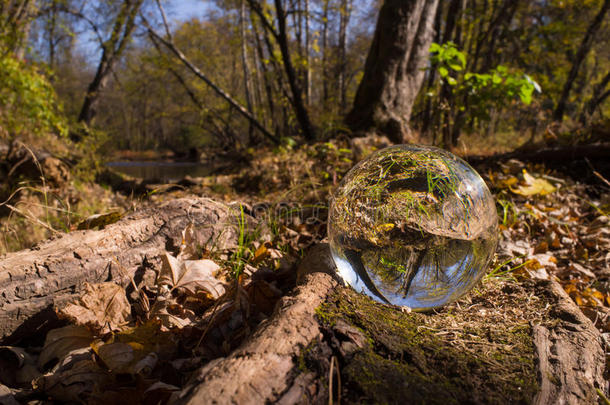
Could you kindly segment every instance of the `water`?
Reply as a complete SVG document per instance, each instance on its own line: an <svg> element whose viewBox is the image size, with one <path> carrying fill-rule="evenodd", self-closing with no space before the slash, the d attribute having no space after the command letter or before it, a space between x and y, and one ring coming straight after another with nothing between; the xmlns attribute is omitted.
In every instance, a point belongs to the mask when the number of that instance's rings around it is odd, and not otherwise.
<svg viewBox="0 0 610 405"><path fill-rule="evenodd" d="M331 251L340 275L347 284L381 302L423 310L439 307L455 300L470 290L485 273L497 245L497 217L494 200L482 179L467 163L448 152L436 148L401 145L379 151L357 165L348 173L333 196L329 218L328 232Z"/></svg>
<svg viewBox="0 0 610 405"><path fill-rule="evenodd" d="M181 180L187 175L194 177L202 177L210 174L210 166L196 162L177 162L155 161L116 161L107 163L106 165L116 171L133 177L142 179L163 182L161 183Z"/></svg>

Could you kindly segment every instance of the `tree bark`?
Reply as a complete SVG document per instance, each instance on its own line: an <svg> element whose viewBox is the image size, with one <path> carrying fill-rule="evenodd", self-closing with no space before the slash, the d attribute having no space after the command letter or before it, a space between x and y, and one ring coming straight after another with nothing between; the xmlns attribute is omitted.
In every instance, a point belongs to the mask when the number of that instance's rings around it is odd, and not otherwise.
<svg viewBox="0 0 610 405"><path fill-rule="evenodd" d="M581 43L572 63L572 66L564 85L562 92L553 115L553 120L561 122L563 118L571 89L582 65L593 44L596 35L604 20L605 15L610 8L610 0L605 0L601 8L589 26Z"/></svg>
<svg viewBox="0 0 610 405"><path fill-rule="evenodd" d="M286 14L282 4L282 0L275 0L276 11L278 26L278 31L275 36L279 46L292 95L292 99L296 116L304 136L308 140L315 140L315 133L311 124L307 110L303 102L302 91L297 79L296 73L293 66L288 45L288 39L286 27Z"/></svg>
<svg viewBox="0 0 610 405"><path fill-rule="evenodd" d="M312 80L311 57L311 43L309 21L310 23L309 8L309 0L304 0L304 13L305 35L305 58L306 64L305 87L306 87L305 96L306 104L309 109L311 101L312 85Z"/></svg>
<svg viewBox="0 0 610 405"><path fill-rule="evenodd" d="M370 397L371 392L359 392L376 386L385 391L397 390L408 395L409 403L439 403L450 398L451 402L462 403L467 397L472 404L498 402L489 400L481 383L471 392L444 391L440 397L430 375L419 384L404 382L411 381L407 367L413 367L419 373L429 365L427 357L434 355L423 347L425 340L421 339L413 351L395 342L403 338L401 329L393 324L393 335L373 343L386 349L395 344L401 349L400 356L384 353L386 357L401 366L394 368L382 359L373 360L369 335L372 331L359 321L373 315L366 313L371 310L354 304L357 294L339 286L326 272L332 261L318 259L325 254L316 249L313 258L308 254L303 262L309 268L295 292L281 299L269 321L262 324L251 337L227 357L217 359L200 368L182 390L171 399L171 404L196 404L218 399L223 403L276 403L280 404L337 402L351 403L391 402L384 398ZM533 399L535 405L558 403L596 403L598 388L602 393L607 389L604 379L604 353L600 334L556 282L539 280L513 287L540 298L548 305L544 325L533 325L529 338L534 346L535 370L534 377L539 388ZM334 301L345 308L356 305L357 319L352 319L353 314L322 320L329 315L319 306ZM359 369L363 356L370 360L361 372L367 373L354 379L349 370ZM477 304L485 312L487 305L495 306L494 297L479 300ZM390 316L395 308L376 306L383 316ZM439 344L449 349L455 344L450 336ZM441 368L440 373L464 373L448 365L448 369ZM415 320L414 330L426 329L426 323ZM486 360L472 363L486 371ZM522 402L516 398L505 397L507 403ZM384 321L380 318L376 328L383 330ZM502 341L501 345L513 345L511 341ZM482 337L477 342L484 343L486 338ZM527 386L535 381L523 381ZM332 385L340 385L335 392ZM511 303L506 309L511 314ZM339 400L347 393L348 399ZM441 313L429 317L445 316ZM496 344L491 339L490 348ZM458 351L461 356L468 355Z"/></svg>
<svg viewBox="0 0 610 405"><path fill-rule="evenodd" d="M328 31L329 5L330 0L323 0L322 25L322 34L321 32L322 40L321 48L322 56L322 106L326 108L328 97Z"/></svg>
<svg viewBox="0 0 610 405"><path fill-rule="evenodd" d="M373 128L386 135L395 143L413 140L409 126L409 121L413 104L422 84L424 73L422 69L425 65L433 35L434 19L439 0L424 1L386 0L380 11L372 44L366 61L364 75L357 92L352 110L345 120L353 132L365 132Z"/></svg>

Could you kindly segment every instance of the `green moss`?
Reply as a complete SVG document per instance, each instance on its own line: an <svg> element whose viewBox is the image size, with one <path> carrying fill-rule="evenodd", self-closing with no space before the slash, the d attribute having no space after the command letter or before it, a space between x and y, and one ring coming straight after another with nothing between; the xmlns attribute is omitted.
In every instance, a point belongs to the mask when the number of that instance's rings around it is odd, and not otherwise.
<svg viewBox="0 0 610 405"><path fill-rule="evenodd" d="M390 307L381 305L350 289L340 289L333 298L316 310L319 319L331 329L339 318L364 331L371 343L370 347L361 350L344 364L342 370L342 380L348 394L347 403L411 403L415 404L490 403L494 404L517 403L530 403L537 391L534 362L534 351L529 324L523 323L500 325L483 320L465 322L462 313L456 323L456 311L451 308L444 312L432 314L411 313L407 314ZM442 329L444 325L452 325L451 333Z"/></svg>

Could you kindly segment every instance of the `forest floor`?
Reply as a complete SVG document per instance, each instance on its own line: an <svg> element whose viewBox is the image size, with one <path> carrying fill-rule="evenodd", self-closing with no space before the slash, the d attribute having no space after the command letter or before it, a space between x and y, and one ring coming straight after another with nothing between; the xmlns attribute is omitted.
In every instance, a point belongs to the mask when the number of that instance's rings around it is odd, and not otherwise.
<svg viewBox="0 0 610 405"><path fill-rule="evenodd" d="M345 140L303 146L295 150L283 149L250 152L241 157L238 164L207 177L186 179L170 184L145 183L106 171L97 179L105 186L71 180L59 185L23 186L18 196L3 207L3 240L0 253L26 247L47 235L77 229L102 228L131 212L182 197L203 196L237 206L243 215L254 216L264 227L251 232L243 231L237 246L228 252L198 251L197 258L214 262L218 269L216 278L231 288L234 307L248 303L252 315L246 323L235 322L234 316L214 320L214 326L225 338L221 345L193 342L193 318L213 316L218 308L228 304L211 293L188 295L173 303L161 328L181 328L182 347L201 346L198 355L177 365L178 357L166 360L182 378L149 378L144 385L132 384L132 392L141 395L168 395L195 369L194 364L202 358L226 355L243 341L261 320L269 316L274 305L295 283L286 279L298 266L308 248L325 240L329 196L349 169L370 152L385 145L382 138L370 138L352 144ZM595 161L583 163L573 172L573 167L554 167L543 164L512 159L505 161L484 161L475 166L489 186L497 202L501 233L497 254L483 283L464 298L444 309L438 317L416 318L418 322L434 333L429 347L438 344L439 335L452 341L452 349L473 354L459 367L472 368L472 359L488 362L484 370L502 370L488 386L481 401L502 403L503 397L493 397L499 386L514 393L509 396L528 403L537 389L528 382L533 380L534 367L531 341L520 339L532 323L544 322L545 311L530 286L538 280L556 280L601 333L610 348L610 184L606 173L598 173ZM402 358L407 343L392 338L391 330L365 328L370 320L354 305L341 304L341 313L365 329L377 331L368 335L375 349L359 359L360 371L370 369L371 358ZM359 380L357 365L341 373L347 384L359 387L360 400L369 396L393 402L392 393L379 394L376 379ZM115 343L123 335L146 334L151 325L140 320L128 325L116 325L112 333ZM359 301L359 296L345 290L346 298L333 298L317 313L323 321L333 318L339 303ZM446 366L442 357L432 354L427 364L419 358L420 366L441 369ZM262 270L276 275L264 277L265 282L252 283L249 276ZM94 287L82 297L84 302L88 294L103 302L101 296L108 293ZM102 346L92 348L98 356L112 363L112 354L103 354ZM472 373L472 381L458 384L480 385L483 377ZM138 312L129 306L137 304L131 297L124 302L128 312ZM61 391L57 398L70 398L81 393ZM505 329L489 330L489 318L497 325L504 323ZM22 382L41 377L36 372L21 377ZM365 302L368 313L374 313L376 304ZM445 389L459 391L468 387L446 385ZM108 320L103 317L98 319L100 331ZM606 379L610 368L608 351L606 361ZM484 315L487 324L476 323ZM509 347L501 342L520 342ZM401 322L390 314L393 323Z"/></svg>

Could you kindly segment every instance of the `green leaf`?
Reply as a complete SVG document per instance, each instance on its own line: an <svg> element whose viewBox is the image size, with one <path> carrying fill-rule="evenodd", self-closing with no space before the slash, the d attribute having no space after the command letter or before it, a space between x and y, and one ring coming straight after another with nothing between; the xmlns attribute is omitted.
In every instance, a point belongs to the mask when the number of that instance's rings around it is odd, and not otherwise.
<svg viewBox="0 0 610 405"><path fill-rule="evenodd" d="M448 69L442 66L440 67L439 68L439 73L442 78L444 78L448 76Z"/></svg>

